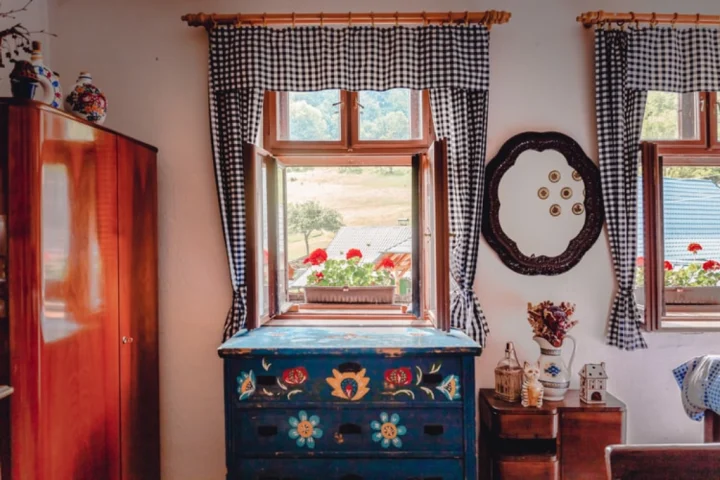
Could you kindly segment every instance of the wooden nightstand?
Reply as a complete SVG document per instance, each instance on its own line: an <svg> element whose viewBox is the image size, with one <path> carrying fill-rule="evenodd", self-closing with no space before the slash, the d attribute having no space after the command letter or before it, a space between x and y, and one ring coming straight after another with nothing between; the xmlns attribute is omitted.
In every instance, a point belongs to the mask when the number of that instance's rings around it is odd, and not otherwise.
<svg viewBox="0 0 720 480"><path fill-rule="evenodd" d="M578 391L569 391L563 402L545 402L542 408L524 408L518 403L509 403L496 398L492 389L481 389L479 395L481 426L479 449L480 480L513 480L518 479L549 480L564 479L603 480L607 478L604 455L606 446L623 443L625 435L625 404L608 393L607 403L591 405L580 402Z"/></svg>

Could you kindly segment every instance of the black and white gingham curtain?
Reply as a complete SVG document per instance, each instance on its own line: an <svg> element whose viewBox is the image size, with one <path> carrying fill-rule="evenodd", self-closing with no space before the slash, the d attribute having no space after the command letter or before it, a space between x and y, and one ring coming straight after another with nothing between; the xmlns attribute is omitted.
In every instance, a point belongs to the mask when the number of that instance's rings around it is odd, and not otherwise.
<svg viewBox="0 0 720 480"><path fill-rule="evenodd" d="M488 51L489 31L483 26L374 27L362 26L344 28L314 27L280 28L219 26L210 31L210 115L216 178L234 293L233 304L226 321L224 335L226 339L244 326L246 314L244 204L242 161L242 142L255 142L260 123L264 91L315 91L328 89L361 90L384 90L396 88L427 89L431 91L431 104L438 137L447 138L449 147L449 180L451 222L454 232L451 273L453 279L452 326L463 330L484 346L488 328L477 298L472 290L481 226L481 206L486 142L489 71Z"/></svg>
<svg viewBox="0 0 720 480"><path fill-rule="evenodd" d="M683 93L720 90L720 38L717 28L696 28L682 29L649 27L640 29L616 30L597 29L595 35L595 68L598 144L604 206L607 219L610 246L618 287L610 314L607 335L607 343L629 351L647 347L641 332L642 319L634 298L634 273L637 251L637 180L639 161L639 144L646 100L648 91L665 91Z"/></svg>

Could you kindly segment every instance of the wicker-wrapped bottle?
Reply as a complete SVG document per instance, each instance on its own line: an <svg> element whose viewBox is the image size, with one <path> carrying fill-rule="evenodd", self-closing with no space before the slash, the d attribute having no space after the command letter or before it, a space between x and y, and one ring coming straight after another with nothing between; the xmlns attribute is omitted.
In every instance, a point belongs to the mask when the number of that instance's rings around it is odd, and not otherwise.
<svg viewBox="0 0 720 480"><path fill-rule="evenodd" d="M523 371L520 365L512 342L507 342L505 352L505 356L498 364L495 370L495 395L499 398L508 402L517 402L520 400L522 385Z"/></svg>

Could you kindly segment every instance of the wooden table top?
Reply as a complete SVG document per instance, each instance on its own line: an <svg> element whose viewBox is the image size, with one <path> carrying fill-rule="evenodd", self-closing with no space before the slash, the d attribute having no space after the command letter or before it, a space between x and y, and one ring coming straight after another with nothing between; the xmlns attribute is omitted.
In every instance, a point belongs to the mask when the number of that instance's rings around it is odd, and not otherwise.
<svg viewBox="0 0 720 480"><path fill-rule="evenodd" d="M0 399L2 399L11 395L14 391L15 390L11 387L6 385L0 385Z"/></svg>
<svg viewBox="0 0 720 480"><path fill-rule="evenodd" d="M581 401L579 397L579 390L569 390L565 396L564 401L543 401L542 408L524 407L519 402L515 403L509 403L494 396L494 389L479 389L480 404L485 403L495 412L506 414L525 414L548 415L555 415L561 410L590 411L594 412L607 411L625 411L626 407L624 403L617 398L608 393L607 396L607 402L603 404L588 404Z"/></svg>

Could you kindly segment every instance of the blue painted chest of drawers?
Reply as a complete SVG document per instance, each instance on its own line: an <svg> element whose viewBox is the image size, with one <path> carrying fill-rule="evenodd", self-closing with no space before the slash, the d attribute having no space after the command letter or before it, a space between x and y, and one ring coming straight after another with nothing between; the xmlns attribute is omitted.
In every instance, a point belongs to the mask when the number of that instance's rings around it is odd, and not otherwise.
<svg viewBox="0 0 720 480"><path fill-rule="evenodd" d="M235 480L474 480L476 476L476 415L474 357L480 354L480 347L465 335L455 331L448 333L429 328L401 327L264 327L250 332L242 331L220 346L219 353L224 360L227 479Z"/></svg>

